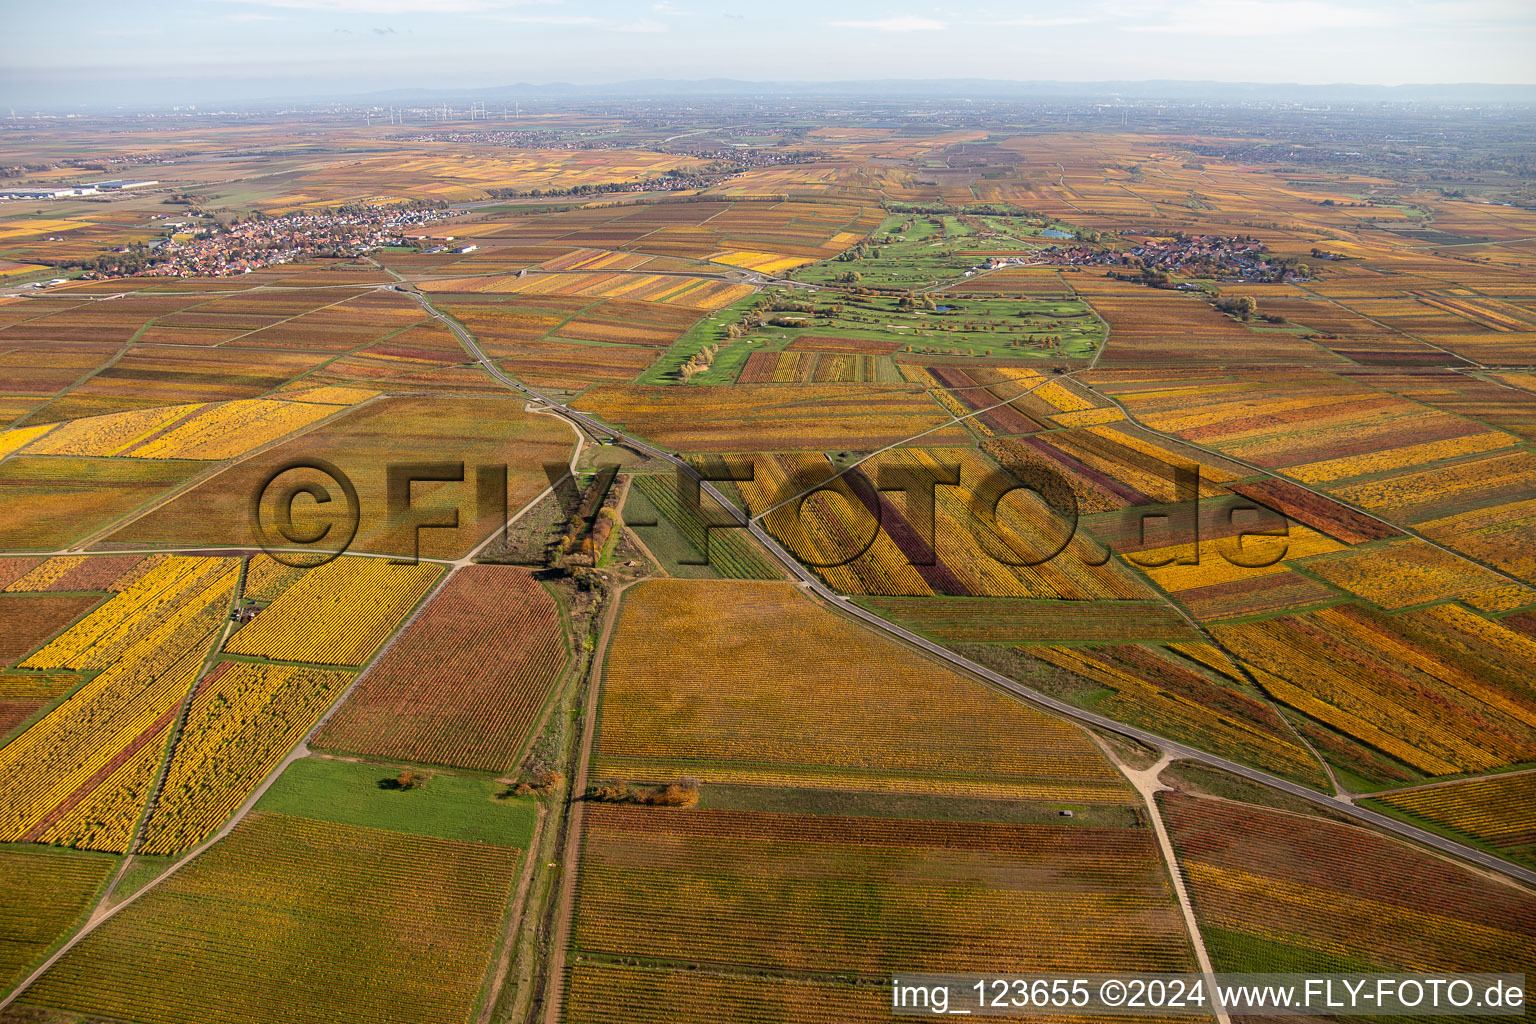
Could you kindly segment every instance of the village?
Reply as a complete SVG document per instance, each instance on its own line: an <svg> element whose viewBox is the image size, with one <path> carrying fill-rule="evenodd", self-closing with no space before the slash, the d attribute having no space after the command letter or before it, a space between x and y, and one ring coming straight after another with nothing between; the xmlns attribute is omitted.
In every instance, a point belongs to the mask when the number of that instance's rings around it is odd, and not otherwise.
<svg viewBox="0 0 1536 1024"><path fill-rule="evenodd" d="M1307 265L1288 258L1270 257L1263 243L1249 236L1186 235L1156 236L1138 229L1124 229L1120 235L1137 241L1128 249L1113 249L1086 243L1045 248L1014 256L991 256L975 270L995 270L1013 266L1102 266L1117 267L1165 285L1168 275L1223 281L1273 282L1306 279L1311 275Z"/></svg>
<svg viewBox="0 0 1536 1024"><path fill-rule="evenodd" d="M445 208L420 204L369 206L359 204L324 210L244 220L180 242L173 236L141 249L129 249L100 256L83 276L89 279L137 275L159 277L224 276L243 274L259 268L310 257L350 257L388 246L414 246L404 232L455 215Z"/></svg>

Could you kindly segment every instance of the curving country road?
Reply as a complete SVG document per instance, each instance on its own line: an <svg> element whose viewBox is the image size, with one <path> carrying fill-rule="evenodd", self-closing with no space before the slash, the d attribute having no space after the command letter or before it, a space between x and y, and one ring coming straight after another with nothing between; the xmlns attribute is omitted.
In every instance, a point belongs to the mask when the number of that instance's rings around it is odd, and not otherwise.
<svg viewBox="0 0 1536 1024"><path fill-rule="evenodd" d="M429 314L444 324L496 380L567 418L595 436L613 436L628 446L674 466L693 480L795 576L801 584L844 613L1027 702L1071 720L1122 735L1172 754L1176 758L1202 763L1279 790L1536 888L1536 872L1405 822L1271 774L1085 710L1021 684L856 605L826 585L777 542L759 522L749 517L683 458L623 432L545 396L508 376L485 354L472 334L451 318L439 312L422 292L408 291Z"/></svg>

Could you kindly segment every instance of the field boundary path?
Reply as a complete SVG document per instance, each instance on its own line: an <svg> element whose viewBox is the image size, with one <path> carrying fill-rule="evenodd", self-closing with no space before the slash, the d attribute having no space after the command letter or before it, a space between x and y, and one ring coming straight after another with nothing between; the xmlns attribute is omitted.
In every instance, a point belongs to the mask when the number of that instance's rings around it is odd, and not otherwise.
<svg viewBox="0 0 1536 1024"><path fill-rule="evenodd" d="M536 865L538 846L548 819L548 811L541 802L537 807L537 815L534 830L524 857L524 862L503 931L501 951L493 964L489 990L484 994L481 1008L476 1017L478 1024L490 1024L509 974L518 942L522 920Z"/></svg>
<svg viewBox="0 0 1536 1024"><path fill-rule="evenodd" d="M607 652L617 620L624 591L637 580L612 590L588 671L589 680L579 755L568 793L569 811L566 823L566 844L563 853L559 891L545 984L546 993L542 1018L547 1024L558 1024L562 1005L564 970L575 904L575 883L579 868L584 802L600 704L600 693Z"/></svg>
<svg viewBox="0 0 1536 1024"><path fill-rule="evenodd" d="M1171 752L1175 757L1208 765L1289 794L1472 863L1536 889L1536 872L1437 834L1280 777L1071 705L1013 680L860 607L827 586L780 545L761 524L739 508L683 458L615 428L525 386L502 371L461 324L435 309L430 300L419 292L409 292L429 312L452 331L467 351L479 360L488 373L503 384L565 416L595 436L612 436L638 452L669 463L698 483L701 490L722 507L809 590L831 606L966 673L1031 704L1080 724L1093 726Z"/></svg>
<svg viewBox="0 0 1536 1024"><path fill-rule="evenodd" d="M1159 780L1161 773L1173 760L1173 754L1164 748L1155 763L1144 769L1135 769L1118 758L1108 744L1095 735L1095 741L1131 784L1147 807L1151 825L1169 873L1171 885L1182 915L1201 972L1209 979L1214 978L1215 972L1187 891L1175 852L1157 804L1156 794L1170 788ZM1214 983L1208 983L1213 1012L1219 1024L1231 1024L1230 1017L1218 998Z"/></svg>

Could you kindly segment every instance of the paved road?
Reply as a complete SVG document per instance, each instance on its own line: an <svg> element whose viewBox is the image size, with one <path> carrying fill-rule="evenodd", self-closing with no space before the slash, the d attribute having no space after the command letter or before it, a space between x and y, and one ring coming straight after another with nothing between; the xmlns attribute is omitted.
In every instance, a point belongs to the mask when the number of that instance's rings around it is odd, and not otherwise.
<svg viewBox="0 0 1536 1024"><path fill-rule="evenodd" d="M596 436L621 438L627 446L673 465L699 483L700 490L711 497L794 574L803 585L846 614L922 650L967 673L1054 714L1127 737L1168 752L1179 758L1212 766L1284 792L1535 887L1536 871L1506 862L1500 858L1337 797L1320 793L1291 781L1077 707L1023 685L858 606L824 584L776 541L761 524L751 519L685 460L548 398L508 376L480 348L475 338L455 321L437 311L423 294L410 292L427 311L446 325L496 380L567 417Z"/></svg>

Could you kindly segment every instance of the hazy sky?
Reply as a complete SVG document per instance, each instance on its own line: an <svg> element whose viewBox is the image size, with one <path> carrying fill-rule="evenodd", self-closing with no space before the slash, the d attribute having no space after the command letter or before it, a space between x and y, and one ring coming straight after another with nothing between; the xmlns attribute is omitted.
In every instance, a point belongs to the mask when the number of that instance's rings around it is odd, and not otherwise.
<svg viewBox="0 0 1536 1024"><path fill-rule="evenodd" d="M475 87L524 82L601 82L637 78L843 79L977 77L1029 80L1179 79L1320 83L1536 83L1536 0L1180 0L1159 4L1136 0L1062 0L964 5L847 0L701 3L690 0L627 3L556 0L165 0L74 0L66 5L5 2L0 50L0 102L22 103L116 97L129 103L163 88L211 97L294 95L317 89L357 92L395 86Z"/></svg>

